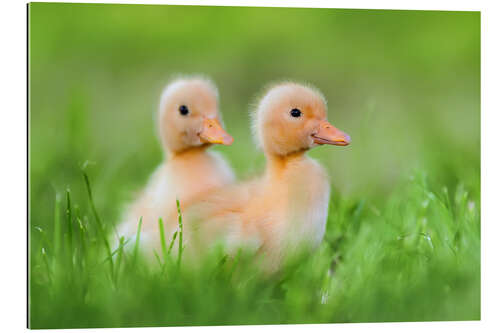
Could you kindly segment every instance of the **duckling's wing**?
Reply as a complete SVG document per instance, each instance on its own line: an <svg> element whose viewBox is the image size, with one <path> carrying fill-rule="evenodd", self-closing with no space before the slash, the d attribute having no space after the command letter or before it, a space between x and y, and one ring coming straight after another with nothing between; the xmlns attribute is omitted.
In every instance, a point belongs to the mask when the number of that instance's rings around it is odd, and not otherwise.
<svg viewBox="0 0 500 333"><path fill-rule="evenodd" d="M229 186L211 193L185 209L184 214L185 224L198 241L208 245L223 242L231 251L237 248L243 247L256 250L262 245L256 230L252 230L253 225L247 221L247 212L248 204L257 189L254 182L248 182L242 184Z"/></svg>

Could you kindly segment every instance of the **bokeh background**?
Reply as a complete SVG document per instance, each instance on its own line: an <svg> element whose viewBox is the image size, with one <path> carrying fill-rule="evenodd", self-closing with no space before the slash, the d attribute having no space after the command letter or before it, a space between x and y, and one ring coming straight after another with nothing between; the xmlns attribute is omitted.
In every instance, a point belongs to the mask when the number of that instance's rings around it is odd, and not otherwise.
<svg viewBox="0 0 500 333"><path fill-rule="evenodd" d="M29 7L30 129L30 226L41 226L50 235L54 217L54 198L70 187L74 201L85 211L87 204L80 166L90 160L88 171L93 181L95 202L106 224L117 223L124 206L144 184L150 174L164 157L159 143L154 116L162 89L173 75L199 73L210 76L219 87L221 109L227 130L236 139L231 147L213 147L228 159L241 180L258 173L263 169L264 157L254 146L249 125L249 112L257 94L269 82L288 79L311 83L319 88L328 100L330 122L351 135L352 145L345 147L320 147L309 153L327 167L336 196L366 200L375 206L384 203L395 188L406 181L415 169L427 173L430 188L438 190L445 186L453 190L461 182L479 206L480 192L480 12L276 8L32 3ZM33 236L31 244L37 244L38 238Z"/></svg>

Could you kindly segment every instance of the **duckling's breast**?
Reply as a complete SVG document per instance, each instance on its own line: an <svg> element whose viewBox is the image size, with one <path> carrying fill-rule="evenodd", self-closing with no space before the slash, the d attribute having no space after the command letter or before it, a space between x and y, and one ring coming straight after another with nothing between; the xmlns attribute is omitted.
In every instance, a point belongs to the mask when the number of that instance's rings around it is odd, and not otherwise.
<svg viewBox="0 0 500 333"><path fill-rule="evenodd" d="M286 221L288 224L289 241L295 244L300 244L315 248L321 241L325 232L330 194L330 188L328 176L320 164L313 160L307 159L290 172L287 178L289 183L287 189L287 212Z"/></svg>

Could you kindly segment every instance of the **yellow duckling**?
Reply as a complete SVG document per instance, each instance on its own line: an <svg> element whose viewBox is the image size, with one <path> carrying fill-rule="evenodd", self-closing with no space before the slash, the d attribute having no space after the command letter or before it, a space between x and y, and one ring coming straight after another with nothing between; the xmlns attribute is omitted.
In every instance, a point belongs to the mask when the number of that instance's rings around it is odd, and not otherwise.
<svg viewBox="0 0 500 333"><path fill-rule="evenodd" d="M285 258L285 254L293 253L298 247L312 249L319 245L324 235L330 194L330 186L327 174L320 164L305 155L309 149L323 144L344 146L350 143L349 136L336 128L327 121L327 108L325 99L319 91L310 87L290 82L272 86L261 99L253 118L253 127L255 136L267 159L267 166L264 175L260 178L249 182L222 188L185 209L185 218L188 228L188 239L207 245L221 238L229 248L250 247L260 252L268 270L274 271L279 268Z"/></svg>
<svg viewBox="0 0 500 333"><path fill-rule="evenodd" d="M127 210L124 221L119 227L117 232L120 237L130 238L132 244L134 240L140 218L142 217L141 244L145 248L153 249L158 247L160 243L158 220L162 218L166 227L166 236L168 240L177 225L176 210L176 197L184 204L189 203L194 197L231 183L235 180L233 171L221 155L206 150L212 144L231 145L234 139L223 130L221 123L221 116L218 109L218 92L216 86L208 79L197 77L189 77L176 80L167 85L162 94L159 106L158 118L159 132L166 158L153 174L145 188L137 199ZM165 218L169 216L174 216L173 220Z"/></svg>

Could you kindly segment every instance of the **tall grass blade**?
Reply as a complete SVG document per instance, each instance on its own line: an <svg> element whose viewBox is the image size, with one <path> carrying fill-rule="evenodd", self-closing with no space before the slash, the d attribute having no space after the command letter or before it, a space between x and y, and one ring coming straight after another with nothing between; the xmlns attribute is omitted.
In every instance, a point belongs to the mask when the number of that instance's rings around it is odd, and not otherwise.
<svg viewBox="0 0 500 333"><path fill-rule="evenodd" d="M60 244L62 236L61 235L61 221L60 214L61 198L59 193L56 193L54 211L54 232L53 237L54 251L54 255L57 256L60 252Z"/></svg>
<svg viewBox="0 0 500 333"><path fill-rule="evenodd" d="M52 280L52 273L50 265L47 254L46 249L49 244L48 240L43 229L39 226L35 226L34 229L38 231L40 235L41 239L40 250L42 258L43 261L46 268L47 274L50 283Z"/></svg>
<svg viewBox="0 0 500 333"><path fill-rule="evenodd" d="M112 260L113 257L123 248L124 248L127 243L129 243L130 239L128 239L123 242L123 244L119 243L118 247L108 256L101 262L104 263L107 261Z"/></svg>
<svg viewBox="0 0 500 333"><path fill-rule="evenodd" d="M109 258L109 262L111 274L112 278L114 274L114 265L113 261L111 248L103 227L102 223L96 209L93 198L90 182L87 173L82 168L82 171L86 186L90 203L91 209L94 215L98 228L98 232L102 239L105 246L106 251Z"/></svg>
<svg viewBox="0 0 500 333"><path fill-rule="evenodd" d="M116 286L118 282L118 276L120 271L121 263L123 259L123 251L125 243L125 239L122 235L119 240L118 257L117 257L115 273L115 282Z"/></svg>
<svg viewBox="0 0 500 333"><path fill-rule="evenodd" d="M80 217L77 217L78 228L79 232L80 248L80 266L82 270L83 268L84 261L86 257L86 242L85 237L86 231L84 227L83 223Z"/></svg>
<svg viewBox="0 0 500 333"><path fill-rule="evenodd" d="M158 221L159 225L160 234L162 253L164 261L165 262L167 258L167 248L166 243L164 226L162 218L160 217Z"/></svg>
<svg viewBox="0 0 500 333"><path fill-rule="evenodd" d="M143 217L141 215L139 222L137 230L135 243L133 255L133 263L135 267L135 265L138 255L140 243L140 238L142 226Z"/></svg>
<svg viewBox="0 0 500 333"><path fill-rule="evenodd" d="M162 269L163 271L163 266L164 266L156 250L153 250L153 252L155 256L155 257L157 260L159 265Z"/></svg>
<svg viewBox="0 0 500 333"><path fill-rule="evenodd" d="M175 241L178 234L178 231L175 231L174 233L168 249L168 255L170 255L172 249Z"/></svg>
<svg viewBox="0 0 500 333"><path fill-rule="evenodd" d="M66 220L68 231L68 252L71 264L72 266L73 262L73 233L72 218L71 199L70 192L69 188L67 189L66 190Z"/></svg>
<svg viewBox="0 0 500 333"><path fill-rule="evenodd" d="M46 267L48 279L49 279L49 283L53 284L52 283L52 275L49 263L47 256L46 251L44 247L42 247L41 250L41 254Z"/></svg>
<svg viewBox="0 0 500 333"><path fill-rule="evenodd" d="M180 207L180 203L178 199L176 199L177 210L178 214L179 234L179 243L178 260L177 264L179 268L181 263L182 258L183 246L183 224L181 211Z"/></svg>

